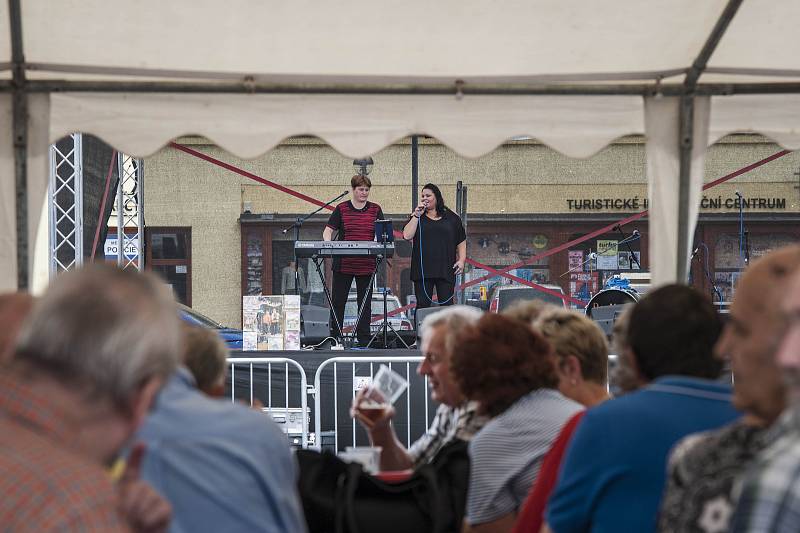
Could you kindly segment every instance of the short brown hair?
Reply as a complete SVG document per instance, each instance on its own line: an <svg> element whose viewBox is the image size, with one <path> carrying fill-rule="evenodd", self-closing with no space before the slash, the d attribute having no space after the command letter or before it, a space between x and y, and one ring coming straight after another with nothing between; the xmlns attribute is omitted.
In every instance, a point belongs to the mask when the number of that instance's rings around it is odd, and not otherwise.
<svg viewBox="0 0 800 533"><path fill-rule="evenodd" d="M34 305L17 338L13 361L59 380L65 387L80 391L94 401L109 401L120 410L128 409L139 393L143 384L154 378L166 379L173 373L179 359L180 335L178 312L172 293L154 273L141 273L132 269L125 270L103 263L93 263L59 275Z"/></svg>
<svg viewBox="0 0 800 533"><path fill-rule="evenodd" d="M491 416L500 414L529 392L543 388L556 388L558 380L553 363L552 347L542 335L536 332L526 323L496 314L486 314L475 325L466 327L455 344L451 362L451 372L462 393L469 399L479 402L482 411Z"/></svg>
<svg viewBox="0 0 800 533"><path fill-rule="evenodd" d="M534 299L532 300L519 300L513 303L506 309L501 312L505 316L531 324L543 313L549 309L556 307L540 299Z"/></svg>
<svg viewBox="0 0 800 533"><path fill-rule="evenodd" d="M194 326L187 325L184 329L184 344L183 361L194 376L198 389L207 392L222 381L225 375L228 352L227 348L216 332L212 330Z"/></svg>
<svg viewBox="0 0 800 533"><path fill-rule="evenodd" d="M608 346L605 334L595 322L584 315L575 311L553 307L542 312L534 323L534 327L550 342L558 359L562 359L572 355L580 361L582 377L586 380L605 385L607 381L608 355Z"/></svg>
<svg viewBox="0 0 800 533"><path fill-rule="evenodd" d="M363 186L370 188L372 187L371 180L367 176L363 175L354 175L351 179L351 188L354 189L358 187Z"/></svg>

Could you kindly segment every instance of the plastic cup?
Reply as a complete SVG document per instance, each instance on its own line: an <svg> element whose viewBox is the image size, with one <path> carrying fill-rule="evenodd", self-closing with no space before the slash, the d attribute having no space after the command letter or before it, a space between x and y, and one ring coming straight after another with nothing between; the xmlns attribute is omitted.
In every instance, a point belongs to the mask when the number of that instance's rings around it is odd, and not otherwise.
<svg viewBox="0 0 800 533"><path fill-rule="evenodd" d="M361 464L366 472L373 474L377 473L380 468L380 456L382 449L381 447L372 447L367 446L363 447L346 447L344 452L339 454L339 458L348 462L356 462Z"/></svg>
<svg viewBox="0 0 800 533"><path fill-rule="evenodd" d="M373 406L374 407L394 404L409 385L405 378L385 365L381 365L366 391L365 398L367 407Z"/></svg>

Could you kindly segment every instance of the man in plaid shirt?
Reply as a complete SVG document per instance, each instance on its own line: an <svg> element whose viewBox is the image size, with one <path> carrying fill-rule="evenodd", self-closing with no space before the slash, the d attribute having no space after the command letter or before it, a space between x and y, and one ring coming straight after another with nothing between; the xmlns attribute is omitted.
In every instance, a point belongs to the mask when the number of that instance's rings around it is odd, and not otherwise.
<svg viewBox="0 0 800 533"><path fill-rule="evenodd" d="M789 324L778 352L777 359L787 382L790 407L786 410L771 434L772 444L759 455L756 461L748 470L744 477L738 505L733 520L732 532L800 531L800 272L795 272L792 285L782 306Z"/></svg>
<svg viewBox="0 0 800 533"><path fill-rule="evenodd" d="M59 276L34 308L16 337L11 357L0 372L0 530L8 532L40 532L61 531L110 532L134 530L164 531L170 519L169 505L136 476L135 468L131 468L115 486L107 470L137 429L166 378L173 372L178 360L180 336L177 311L168 289L155 278L106 266L93 266ZM136 446L128 466L139 464L143 450Z"/></svg>
<svg viewBox="0 0 800 533"><path fill-rule="evenodd" d="M354 399L350 413L366 427L373 445L381 447L380 469L385 470L402 470L416 467L431 461L443 446L454 439L469 440L480 430L487 420L486 416L478 415L476 402L467 402L450 375L450 358L457 333L465 326L476 323L481 316L481 312L475 308L464 306L450 306L428 316L423 324L421 349L424 359L418 368L418 373L428 378L431 389L431 398L441 404L428 431L407 449L399 441L390 423L395 411L392 407L384 410L376 417L370 417L370 413L360 407L363 397L361 392Z"/></svg>

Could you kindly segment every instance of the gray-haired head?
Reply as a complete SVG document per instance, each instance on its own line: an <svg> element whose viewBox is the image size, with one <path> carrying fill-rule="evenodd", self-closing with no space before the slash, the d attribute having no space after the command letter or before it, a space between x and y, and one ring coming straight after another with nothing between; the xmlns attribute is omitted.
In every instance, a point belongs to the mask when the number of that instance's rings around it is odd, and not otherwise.
<svg viewBox="0 0 800 533"><path fill-rule="evenodd" d="M455 343L456 335L461 329L469 325L476 324L483 314L482 311L474 307L463 305L445 306L440 310L426 316L421 326L420 339L424 343L431 330L436 327L442 326L446 329L445 333L444 344L446 350L450 353Z"/></svg>
<svg viewBox="0 0 800 533"><path fill-rule="evenodd" d="M33 310L17 339L14 354L14 360L58 380L66 387L85 392L88 397L109 401L120 408L126 408L143 384L154 378L167 378L174 370L179 361L181 335L177 309L169 289L154 276L101 264L95 264L61 275L53 281Z"/></svg>

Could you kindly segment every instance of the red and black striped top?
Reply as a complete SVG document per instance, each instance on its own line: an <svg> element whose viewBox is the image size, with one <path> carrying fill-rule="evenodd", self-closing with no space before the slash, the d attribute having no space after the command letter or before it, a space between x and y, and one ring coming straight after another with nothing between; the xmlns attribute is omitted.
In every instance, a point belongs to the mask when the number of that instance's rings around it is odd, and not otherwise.
<svg viewBox="0 0 800 533"><path fill-rule="evenodd" d="M338 240L365 241L375 241L374 226L376 220L383 219L383 212L378 204L367 201L364 207L360 209L355 208L350 200L337 204L327 223L327 227L339 232ZM375 269L375 257L365 258L334 258L333 271L338 272L357 275L370 275Z"/></svg>

